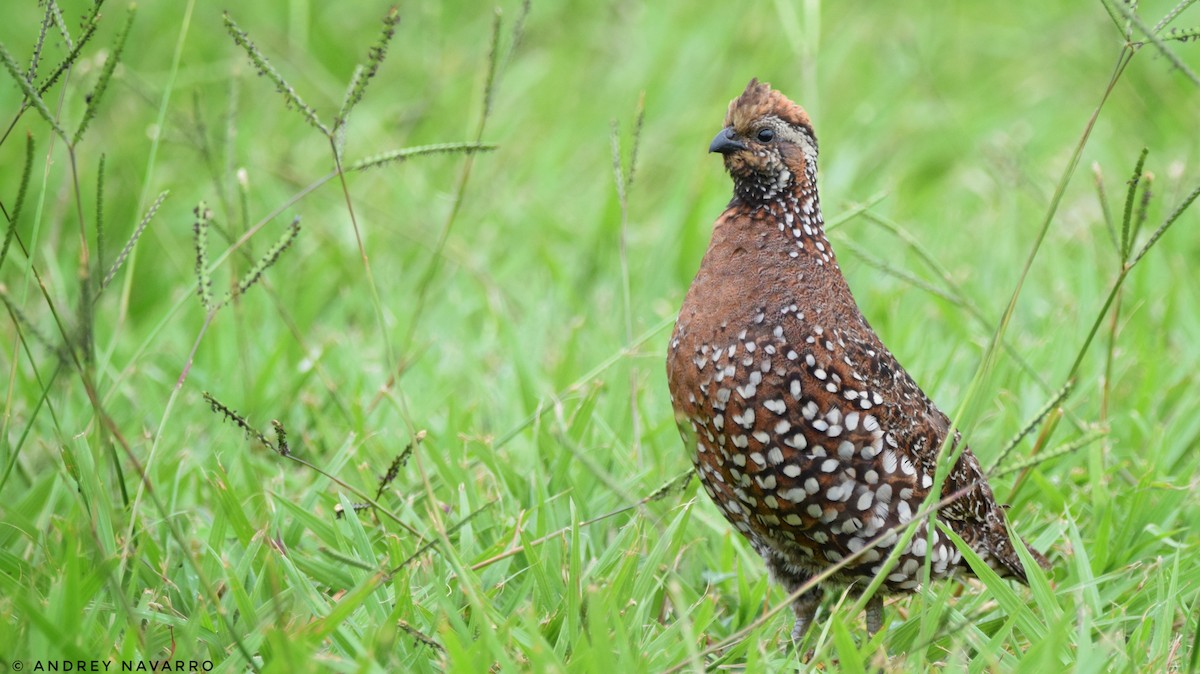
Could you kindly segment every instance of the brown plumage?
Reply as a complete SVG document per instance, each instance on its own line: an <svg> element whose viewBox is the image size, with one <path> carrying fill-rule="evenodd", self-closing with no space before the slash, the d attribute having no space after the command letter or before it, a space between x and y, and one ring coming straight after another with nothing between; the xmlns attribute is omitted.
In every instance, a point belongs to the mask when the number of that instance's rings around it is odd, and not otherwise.
<svg viewBox="0 0 1200 674"><path fill-rule="evenodd" d="M831 581L863 587L877 574L898 538L895 529L911 521L932 487L937 455L951 426L948 418L929 400L880 341L856 305L824 232L816 185L817 142L807 113L768 85L753 80L733 103L709 151L721 153L734 183L734 198L715 224L712 240L682 307L669 348L667 371L676 417L704 488L725 515L763 557L770 572L790 593L813 576L877 539L881 543L836 574ZM1024 570L1006 530L1004 517L972 452L965 447L942 487L941 497L956 496L936 514L1000 574L1025 581ZM915 590L928 555L935 579L966 568L958 549L934 527L932 546L923 521L881 587L888 592ZM818 588L795 601L794 638L802 637L820 598ZM882 625L882 604L877 594L868 604L868 630L877 631Z"/></svg>

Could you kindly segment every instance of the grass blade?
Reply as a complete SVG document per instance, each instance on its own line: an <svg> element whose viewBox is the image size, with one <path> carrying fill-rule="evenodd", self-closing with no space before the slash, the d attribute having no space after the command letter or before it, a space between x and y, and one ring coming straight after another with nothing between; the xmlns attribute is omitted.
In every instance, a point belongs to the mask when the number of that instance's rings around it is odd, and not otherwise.
<svg viewBox="0 0 1200 674"><path fill-rule="evenodd" d="M1143 175L1144 164L1148 154L1148 148L1143 148L1140 154L1132 176L1128 182L1128 189L1125 202L1120 243L1120 253L1122 260L1128 260L1131 244L1131 224L1133 217L1133 209L1136 198L1137 187Z"/></svg>
<svg viewBox="0 0 1200 674"><path fill-rule="evenodd" d="M106 274L102 282L97 294L107 288L135 246L140 237L163 202L169 194L169 191L162 191L144 215L139 224Z"/></svg>
<svg viewBox="0 0 1200 674"><path fill-rule="evenodd" d="M117 34L111 51L108 55L102 68L96 84L92 91L86 98L86 107L83 117L72 141L72 145L77 145L94 117L125 47L127 37L132 26L136 11L136 5L131 4L127 12L126 21Z"/></svg>
<svg viewBox="0 0 1200 674"><path fill-rule="evenodd" d="M239 280L235 290L228 292L221 303L221 307L244 294L259 281L264 273L278 261L280 257L291 245L299 233L300 229L300 218L296 217L292 221L285 232L280 237Z"/></svg>
<svg viewBox="0 0 1200 674"><path fill-rule="evenodd" d="M345 166L347 171L358 171L376 168L392 163L401 162L414 157L435 154L454 154L458 153L469 154L492 151L496 149L496 145L477 142L461 142L457 143L446 143L417 146L390 151L371 156Z"/></svg>
<svg viewBox="0 0 1200 674"><path fill-rule="evenodd" d="M3 268L10 246L16 232L16 228L24 203L32 170L34 145L32 135L27 135L25 156L23 168L16 198L12 212L8 214L8 224L6 228L3 243L0 247L0 270Z"/></svg>
<svg viewBox="0 0 1200 674"><path fill-rule="evenodd" d="M50 111L39 93L27 79L16 62L3 43L0 43L0 61L18 85L25 97L26 102L34 107L55 133L67 141L67 136L55 117Z"/></svg>
<svg viewBox="0 0 1200 674"><path fill-rule="evenodd" d="M337 117L334 122L335 129L345 125L351 111L362 99L369 83L377 74L379 69L386 57L388 47L395 34L396 26L400 21L398 9L393 5L383 19L383 29L380 37L375 44L369 49L367 65L363 70L356 68L352 82Z"/></svg>
<svg viewBox="0 0 1200 674"><path fill-rule="evenodd" d="M278 92L283 96L288 107L297 109L309 124L320 131L326 137L330 136L330 131L320 120L318 115L314 109L303 101L295 90L274 67L243 30L237 25L228 12L223 12L223 18L226 29L237 45L245 51L256 71L274 83Z"/></svg>

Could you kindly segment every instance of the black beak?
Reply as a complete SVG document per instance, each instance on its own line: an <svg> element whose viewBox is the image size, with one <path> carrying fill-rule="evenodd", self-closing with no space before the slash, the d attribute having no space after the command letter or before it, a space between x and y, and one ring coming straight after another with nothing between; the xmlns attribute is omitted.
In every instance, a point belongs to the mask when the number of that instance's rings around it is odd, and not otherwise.
<svg viewBox="0 0 1200 674"><path fill-rule="evenodd" d="M710 145L709 151L726 155L733 152L746 149L746 146L741 142L735 139L735 132L731 127L727 127L718 133Z"/></svg>

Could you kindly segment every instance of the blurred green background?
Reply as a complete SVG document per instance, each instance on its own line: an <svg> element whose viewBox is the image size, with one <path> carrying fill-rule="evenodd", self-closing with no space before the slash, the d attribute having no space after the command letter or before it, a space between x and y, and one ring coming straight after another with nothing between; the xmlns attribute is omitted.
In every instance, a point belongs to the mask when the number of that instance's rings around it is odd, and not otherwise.
<svg viewBox="0 0 1200 674"><path fill-rule="evenodd" d="M226 669L375 671L644 671L795 667L786 614L751 624L784 596L696 486L646 499L691 466L674 429L662 363L671 322L731 189L718 160L705 152L729 102L753 76L770 82L809 110L820 141L820 191L831 238L863 312L907 369L947 412L963 401L1091 115L1102 100L1126 40L1112 5L1089 3L531 3L431 2L400 6L396 38L345 129L346 162L409 146L482 139L494 152L421 156L322 182L335 169L329 143L256 72L221 22L224 8L325 123L332 123L354 69L377 41L387 4L278 1L225 6L187 1L139 4L120 65L87 132L70 154L36 110L25 111L0 146L0 202L10 214L20 183L27 136L35 144L30 185L0 277L8 313L0 325L3 418L0 422L0 658L207 659ZM1196 666L1200 500L1196 495L1200 346L1200 220L1188 211L1127 279L1115 324L1105 318L1056 430L1038 441L1040 454L1099 433L1090 444L993 482L1018 529L1057 564L1050 590L945 583L888 604L889 628L873 642L834 592L809 643L822 666L920 671L1162 671ZM1119 230L1128 179L1143 147L1152 192L1138 246L1200 182L1200 45L1169 40L1180 69L1152 45L1140 48L1107 97L1023 288L1001 355L960 419L985 466L1063 383L1121 268L1096 192L1099 171ZM219 298L298 216L302 232L257 285L211 318L197 300L192 210L203 200L213 212L211 260L276 209L278 213L212 273ZM96 35L45 102L73 133L128 8L107 2ZM88 317L80 312L80 213L91 253L112 262L158 193L171 192ZM46 5L11 1L0 10L0 43L27 68ZM292 452L324 473L281 458L208 409L205 390L269 435L273 418L287 428ZM428 433L370 509L336 520L333 510L375 495L380 478L419 430ZM23 98L8 72L0 73L0 124L7 129ZM77 346L86 325L95 337L95 359L76 368L62 334ZM637 159L623 210L614 175L614 146L627 179L634 145ZM89 3L66 0L60 8L74 39ZM64 58L63 38L49 30L42 73ZM1186 3L1165 31L1200 25L1200 11ZM100 157L105 159L102 244L95 239ZM1136 10L1151 27L1175 5L1148 1ZM750 625L750 635L713 654L704 648ZM371 264L360 257L349 200ZM1029 456L1036 432L1008 460Z"/></svg>

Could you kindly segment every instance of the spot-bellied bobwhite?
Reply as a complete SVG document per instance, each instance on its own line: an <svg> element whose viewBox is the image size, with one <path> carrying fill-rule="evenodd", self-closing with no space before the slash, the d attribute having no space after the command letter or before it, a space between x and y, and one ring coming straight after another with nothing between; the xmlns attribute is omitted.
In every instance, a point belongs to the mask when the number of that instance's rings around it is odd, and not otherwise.
<svg viewBox="0 0 1200 674"><path fill-rule="evenodd" d="M831 582L864 586L876 575L898 539L897 528L911 521L933 485L937 456L951 424L886 349L858 309L824 233L816 185L817 142L806 112L769 86L754 79L730 105L724 127L709 147L721 155L734 183L734 198L715 224L712 239L682 307L669 348L667 371L675 414L705 490L764 560L772 576L791 593L811 578L877 539L880 543L831 577ZM965 448L944 483L940 496L955 497L936 514L1002 575L1025 581L1025 572L1006 530L1005 517L971 451ZM926 522L922 523L881 587L888 592L915 590L928 556L935 579L967 566L951 541L935 528L928 544ZM801 639L817 607L819 588L800 596L793 604L796 619L792 638ZM867 628L872 634L882 627L882 601L877 593L867 604Z"/></svg>

